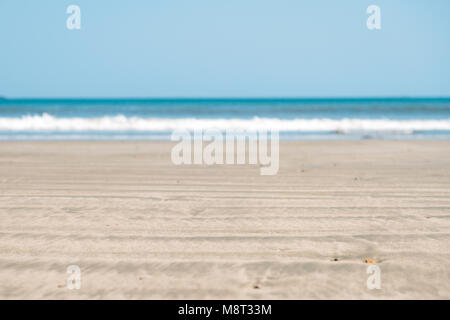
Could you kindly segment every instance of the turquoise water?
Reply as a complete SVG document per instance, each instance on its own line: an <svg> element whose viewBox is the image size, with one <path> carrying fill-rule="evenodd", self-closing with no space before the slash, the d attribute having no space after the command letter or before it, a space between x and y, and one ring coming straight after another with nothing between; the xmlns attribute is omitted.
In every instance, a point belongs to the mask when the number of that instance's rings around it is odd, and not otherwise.
<svg viewBox="0 0 450 320"><path fill-rule="evenodd" d="M279 130L282 138L289 139L450 139L450 99L397 99L74 99L66 100L30 99L20 100L0 99L0 140L75 140L104 139L108 140L123 139L146 139L167 140L174 129L226 129Z"/></svg>

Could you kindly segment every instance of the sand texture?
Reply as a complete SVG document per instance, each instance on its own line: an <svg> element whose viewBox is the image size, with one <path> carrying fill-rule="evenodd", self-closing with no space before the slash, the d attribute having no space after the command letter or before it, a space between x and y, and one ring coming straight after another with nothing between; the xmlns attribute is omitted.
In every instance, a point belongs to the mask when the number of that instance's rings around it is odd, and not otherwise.
<svg viewBox="0 0 450 320"><path fill-rule="evenodd" d="M245 299L322 299L387 298L450 299L450 143L446 141L317 141L313 142L282 142L280 146L280 170L276 176L260 176L258 166L247 165L233 166L174 166L170 159L171 142L1 142L0 150L0 298L5 299ZM369 290L366 286L368 264L364 263L365 258L375 259L381 271L381 289ZM81 269L81 290L69 290L66 285L68 265L78 265Z"/></svg>

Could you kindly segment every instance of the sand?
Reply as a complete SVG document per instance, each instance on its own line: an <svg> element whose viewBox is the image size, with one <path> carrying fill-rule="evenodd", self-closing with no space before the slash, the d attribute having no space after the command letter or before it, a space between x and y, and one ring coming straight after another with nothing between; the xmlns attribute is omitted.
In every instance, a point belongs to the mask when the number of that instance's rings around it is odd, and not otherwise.
<svg viewBox="0 0 450 320"><path fill-rule="evenodd" d="M259 166L174 166L170 160L171 142L0 142L0 299L305 299L450 298L450 143L446 141L350 141L316 142L283 142L280 146L280 170L276 176L259 176ZM381 272L381 289L369 290L366 285L368 264L364 263L365 258L374 259ZM81 270L81 289L69 290L66 283L68 265L78 265Z"/></svg>

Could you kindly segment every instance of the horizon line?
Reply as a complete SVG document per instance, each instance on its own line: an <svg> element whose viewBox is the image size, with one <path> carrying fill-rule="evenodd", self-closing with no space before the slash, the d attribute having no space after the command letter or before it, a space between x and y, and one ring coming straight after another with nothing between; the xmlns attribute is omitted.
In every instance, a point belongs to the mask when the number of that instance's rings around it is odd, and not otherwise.
<svg viewBox="0 0 450 320"><path fill-rule="evenodd" d="M429 100L439 100L437 99L446 100L450 99L450 96L340 96L318 97L310 96L312 97L277 96L269 97L201 97L139 97L69 97L9 97L0 95L0 100L61 100L117 100L135 100L174 101L178 100L183 101L190 101L206 100L204 101L225 100L233 101L242 100L251 100L255 101L259 100L263 101L264 100L319 100L401 100L399 99L408 100L418 99Z"/></svg>

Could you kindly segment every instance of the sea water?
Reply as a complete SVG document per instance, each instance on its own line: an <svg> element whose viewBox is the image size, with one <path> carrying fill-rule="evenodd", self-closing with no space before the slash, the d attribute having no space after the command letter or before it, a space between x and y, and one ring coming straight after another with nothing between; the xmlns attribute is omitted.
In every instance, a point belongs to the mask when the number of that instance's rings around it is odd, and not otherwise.
<svg viewBox="0 0 450 320"><path fill-rule="evenodd" d="M363 99L349 98L347 99L0 99L0 140L168 140L172 131L179 129L258 130L279 130L281 139L287 140L352 139L450 139L450 98L417 99L409 98L389 98Z"/></svg>

